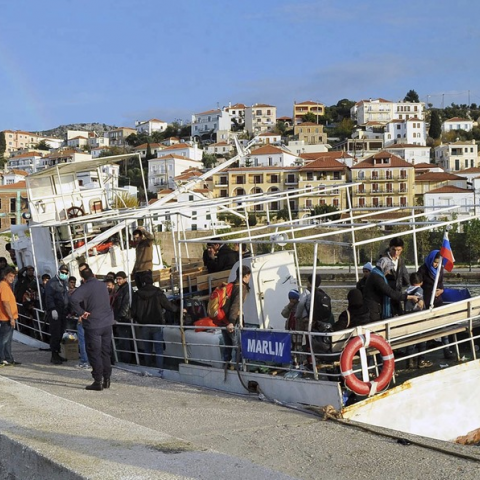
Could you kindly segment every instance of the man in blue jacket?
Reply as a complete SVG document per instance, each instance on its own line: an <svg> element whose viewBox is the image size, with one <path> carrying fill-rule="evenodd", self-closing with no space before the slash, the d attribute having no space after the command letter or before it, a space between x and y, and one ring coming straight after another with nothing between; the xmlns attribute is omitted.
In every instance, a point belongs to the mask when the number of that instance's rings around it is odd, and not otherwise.
<svg viewBox="0 0 480 480"><path fill-rule="evenodd" d="M110 305L109 293L105 284L96 279L88 264L82 262L79 266L79 272L84 282L70 297L71 308L78 316L84 327L86 347L88 358L92 367L92 375L94 382L86 387L87 390L99 391L110 387L110 379L112 370L111 359L112 327L114 323L113 312Z"/></svg>

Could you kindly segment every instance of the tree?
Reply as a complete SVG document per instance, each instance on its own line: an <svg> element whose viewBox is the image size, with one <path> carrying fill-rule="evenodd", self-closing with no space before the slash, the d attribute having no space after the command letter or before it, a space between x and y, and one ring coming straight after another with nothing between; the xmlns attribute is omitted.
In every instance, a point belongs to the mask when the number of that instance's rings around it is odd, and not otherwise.
<svg viewBox="0 0 480 480"><path fill-rule="evenodd" d="M406 95L404 99L404 103L405 102L419 103L419 97L416 91L414 90L409 90Z"/></svg>
<svg viewBox="0 0 480 480"><path fill-rule="evenodd" d="M436 139L440 138L441 134L441 121L439 113L436 108L431 111L430 121L429 136L435 139Z"/></svg>
<svg viewBox="0 0 480 480"><path fill-rule="evenodd" d="M50 146L47 144L45 140L41 140L41 141L37 143L34 147L34 148L39 150L48 151L50 150Z"/></svg>
<svg viewBox="0 0 480 480"><path fill-rule="evenodd" d="M250 227L253 227L257 225L258 221L257 216L256 217L255 213L249 213L248 216L248 223Z"/></svg>
<svg viewBox="0 0 480 480"><path fill-rule="evenodd" d="M152 154L150 143L148 143L147 146L146 153L146 157L144 158L148 161L150 159L156 158L154 154Z"/></svg>
<svg viewBox="0 0 480 480"><path fill-rule="evenodd" d="M2 130L2 132L0 132L0 158L3 159L5 151L6 151L6 143L5 134Z"/></svg>
<svg viewBox="0 0 480 480"><path fill-rule="evenodd" d="M328 205L324 204L325 205L317 205L312 209L311 210L311 216L315 216L320 215L327 213L334 212L338 212L338 208L332 205ZM340 218L340 214L333 214L322 218L322 221L328 221L337 220Z"/></svg>
<svg viewBox="0 0 480 480"><path fill-rule="evenodd" d="M308 113L302 116L302 122L306 122L317 123L317 116L312 112L308 112Z"/></svg>
<svg viewBox="0 0 480 480"><path fill-rule="evenodd" d="M480 255L480 219L472 219L466 223L464 227L466 244L468 248L469 254L469 264L471 270L472 258L475 264L477 259L477 262Z"/></svg>
<svg viewBox="0 0 480 480"><path fill-rule="evenodd" d="M116 209L125 208L137 208L139 205L138 198L132 195L125 191L126 192L117 192L114 199L113 198L113 203L112 207Z"/></svg>
<svg viewBox="0 0 480 480"><path fill-rule="evenodd" d="M217 157L213 154L208 154L204 152L202 156L202 162L203 164L206 169L210 169L214 167L216 165L217 161Z"/></svg>

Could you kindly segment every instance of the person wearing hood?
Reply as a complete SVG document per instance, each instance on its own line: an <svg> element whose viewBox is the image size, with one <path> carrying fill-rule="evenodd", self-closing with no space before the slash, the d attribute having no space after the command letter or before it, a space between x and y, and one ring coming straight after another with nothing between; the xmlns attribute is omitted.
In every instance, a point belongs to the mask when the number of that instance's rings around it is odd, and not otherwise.
<svg viewBox="0 0 480 480"><path fill-rule="evenodd" d="M145 277L145 283L132 295L132 302L131 311L134 322L141 325L138 328L138 338L142 341L146 365L151 366L151 357L154 351L155 359L155 366L161 370L164 362L163 351L163 329L159 326L165 324L163 309L170 311L174 313L179 312L179 307L168 300L161 289L153 285L153 281Z"/></svg>
<svg viewBox="0 0 480 480"><path fill-rule="evenodd" d="M363 277L357 282L356 287L357 289L361 291L362 295L365 286L366 280L367 282L368 277L373 269L373 264L372 266L371 262L367 262L363 267Z"/></svg>
<svg viewBox="0 0 480 480"><path fill-rule="evenodd" d="M352 328L370 323L370 313L367 307L364 303L362 292L357 288L350 290L347 295L348 304L347 309L340 314L337 322L333 325L333 330L336 331Z"/></svg>
<svg viewBox="0 0 480 480"><path fill-rule="evenodd" d="M83 325L85 333L85 341L88 358L92 369L93 384L86 386L86 390L100 391L106 388L110 388L110 379L112 370L111 363L112 328L114 321L113 312L110 306L108 290L105 284L97 279L87 263L81 263L78 268L83 282L70 296L71 307L73 312L78 315L79 322Z"/></svg>
<svg viewBox="0 0 480 480"><path fill-rule="evenodd" d="M422 286L424 295L425 309L429 309L431 305L432 292L435 285L435 279L438 272L438 280L435 292L433 306L435 308L443 305L443 300L442 295L444 291L443 276L443 266L440 266L440 250L432 250L427 256L423 265L420 266L418 273L422 276L423 282ZM455 357L454 353L448 346L444 350L444 357L447 359L451 359ZM442 338L442 343L447 346L449 343L448 335Z"/></svg>
<svg viewBox="0 0 480 480"><path fill-rule="evenodd" d="M387 257L381 257L378 261L376 266L372 271L367 280L364 289L364 302L370 312L370 316L371 322L375 322L384 319L392 318L391 300L398 302L403 302L407 300L418 301L417 297L413 295L408 295L393 289L389 286L387 278L394 268L392 260Z"/></svg>
<svg viewBox="0 0 480 480"><path fill-rule="evenodd" d="M50 333L50 346L52 354L51 359L51 363L58 366L67 360L60 356L61 341L66 328L67 315L69 312L69 302L68 285L69 271L67 265L60 265L57 275L48 281L45 287L45 309L47 313L47 319L49 323Z"/></svg>

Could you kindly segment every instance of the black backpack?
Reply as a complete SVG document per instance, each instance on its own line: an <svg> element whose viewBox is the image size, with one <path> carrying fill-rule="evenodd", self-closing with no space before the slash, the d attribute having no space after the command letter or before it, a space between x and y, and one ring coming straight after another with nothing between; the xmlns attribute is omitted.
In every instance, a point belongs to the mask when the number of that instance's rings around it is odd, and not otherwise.
<svg viewBox="0 0 480 480"><path fill-rule="evenodd" d="M328 323L332 323L331 299L321 288L317 288L314 293L313 318L313 322L319 321ZM310 308L310 304L308 301L305 305L308 314Z"/></svg>

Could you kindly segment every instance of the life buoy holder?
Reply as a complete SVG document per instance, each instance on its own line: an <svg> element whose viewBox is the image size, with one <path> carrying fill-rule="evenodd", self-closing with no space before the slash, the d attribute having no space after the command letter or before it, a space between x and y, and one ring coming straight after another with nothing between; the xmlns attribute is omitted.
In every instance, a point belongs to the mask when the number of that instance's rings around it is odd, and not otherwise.
<svg viewBox="0 0 480 480"><path fill-rule="evenodd" d="M345 380L346 385L349 389L358 394L371 396L386 388L393 377L395 365L393 352L389 344L380 336L367 331L364 335L360 335L350 340L340 356L340 363L341 373ZM383 364L381 371L378 377L372 381L366 382L359 379L353 372L353 358L361 348L367 348L370 347L376 348L382 356Z"/></svg>
<svg viewBox="0 0 480 480"><path fill-rule="evenodd" d="M85 214L85 212L82 207L78 206L72 206L66 210L67 216L69 219L78 217L86 215Z"/></svg>

